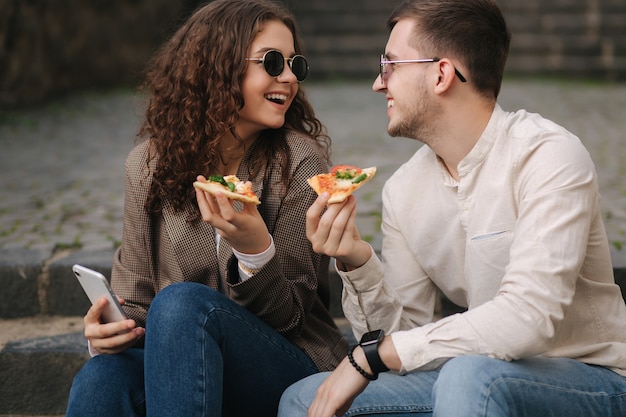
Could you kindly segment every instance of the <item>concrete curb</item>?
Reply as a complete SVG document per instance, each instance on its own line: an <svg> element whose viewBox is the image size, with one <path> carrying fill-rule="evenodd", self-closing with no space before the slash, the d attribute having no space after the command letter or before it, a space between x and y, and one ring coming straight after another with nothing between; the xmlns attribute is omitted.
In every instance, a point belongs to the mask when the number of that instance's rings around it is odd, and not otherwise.
<svg viewBox="0 0 626 417"><path fill-rule="evenodd" d="M33 316L38 314L51 315L84 315L89 307L89 301L78 283L71 270L73 264L78 263L102 272L106 276L110 276L112 262L114 250L100 251L66 251L51 255L43 250L2 250L0 254L0 286L4 289L0 294L0 319L8 319Z"/></svg>
<svg viewBox="0 0 626 417"><path fill-rule="evenodd" d="M64 415L72 379L88 358L87 347L82 331L10 341L0 353L0 372L3 376L0 380L0 415L23 415L40 416ZM10 318L50 314L61 316L84 315L90 304L71 272L71 266L77 262L110 276L113 255L111 251L76 251L50 257L40 251L0 251L0 283L6 290L0 296L2 318ZM331 312L343 333L352 344L356 342L341 309L341 283L331 265ZM615 278L622 289L622 293L626 298L626 252L611 249ZM443 300L440 314L445 315L458 311L457 307Z"/></svg>
<svg viewBox="0 0 626 417"><path fill-rule="evenodd" d="M64 414L66 409L69 391L73 377L89 357L85 340L81 332L76 333L33 339L9 343L0 354L0 368L4 374L10 377L0 379L0 414L24 414L39 415Z"/></svg>

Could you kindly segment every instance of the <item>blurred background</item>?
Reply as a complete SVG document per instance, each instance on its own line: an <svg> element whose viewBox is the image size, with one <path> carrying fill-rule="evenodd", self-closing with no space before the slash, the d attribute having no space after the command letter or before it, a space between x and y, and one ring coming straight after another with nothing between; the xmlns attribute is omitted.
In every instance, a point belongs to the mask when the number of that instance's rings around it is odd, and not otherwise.
<svg viewBox="0 0 626 417"><path fill-rule="evenodd" d="M0 250L42 249L51 254L60 248L83 249L116 248L120 241L123 198L123 162L134 141L143 111L143 97L135 92L148 59L204 1L189 0L0 0ZM512 33L512 44L499 102L507 110L526 109L552 119L580 137L596 163L603 200L603 213L613 250L620 253L626 266L626 87L626 0L498 0ZM297 17L310 66L310 77L302 85L333 140L334 162L379 166L376 181L363 193L360 208L362 234L379 247L380 191L385 180L420 146L418 142L387 137L384 99L370 90L379 68L378 57L384 49L388 35L386 20L399 0L282 0Z"/></svg>
<svg viewBox="0 0 626 417"><path fill-rule="evenodd" d="M0 109L12 109L35 104L75 91L136 85L146 62L155 50L202 1L190 0L0 0ZM619 0L499 0L513 34L512 48L507 68L508 74L570 77L609 81L626 81L626 1ZM387 36L386 19L397 2L376 0L283 0L295 14L300 25L311 67L311 80L371 78L378 69L378 57L384 48Z"/></svg>

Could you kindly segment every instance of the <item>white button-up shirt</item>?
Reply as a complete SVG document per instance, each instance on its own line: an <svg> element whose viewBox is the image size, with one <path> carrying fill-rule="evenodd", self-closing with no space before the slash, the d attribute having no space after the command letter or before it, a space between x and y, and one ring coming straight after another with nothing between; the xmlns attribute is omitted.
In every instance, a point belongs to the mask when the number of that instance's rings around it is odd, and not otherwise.
<svg viewBox="0 0 626 417"><path fill-rule="evenodd" d="M626 307L619 288L614 281L607 238L601 216L597 177L590 156L577 137L551 121L524 111L508 113L496 105L492 117L478 142L458 166L460 181L455 181L429 146L424 146L388 180L383 189L382 263L375 255L362 267L348 273L339 271L344 283L343 307L357 337L366 331L381 328L390 333L402 363L402 372L434 368L450 357L476 353L509 361L536 355L574 358L587 363L605 366L626 376ZM468 308L467 312L433 321L437 291L441 291L454 303Z"/></svg>

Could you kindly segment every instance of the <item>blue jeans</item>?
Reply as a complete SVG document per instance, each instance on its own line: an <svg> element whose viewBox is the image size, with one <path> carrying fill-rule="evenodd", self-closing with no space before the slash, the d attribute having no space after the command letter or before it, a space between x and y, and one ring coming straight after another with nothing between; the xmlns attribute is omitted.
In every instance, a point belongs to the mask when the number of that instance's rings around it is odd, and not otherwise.
<svg viewBox="0 0 626 417"><path fill-rule="evenodd" d="M371 382L362 394L358 396L345 416L351 416L474 417L621 417L626 416L626 378L603 367L587 365L575 360L567 359L533 358L510 362L479 356L465 356L451 359L440 370L410 373L403 376L390 373L381 374L378 380ZM290 386L282 396L278 417L305 416L318 388L329 373L321 373L306 378Z"/></svg>
<svg viewBox="0 0 626 417"><path fill-rule="evenodd" d="M157 295L151 305L147 320L145 349L130 349L120 354L96 356L88 361L75 378L70 394L67 416L242 416L275 416L281 394L293 382L317 372L316 366L306 354L253 314L228 298L204 285L192 283L180 283L168 286Z"/></svg>

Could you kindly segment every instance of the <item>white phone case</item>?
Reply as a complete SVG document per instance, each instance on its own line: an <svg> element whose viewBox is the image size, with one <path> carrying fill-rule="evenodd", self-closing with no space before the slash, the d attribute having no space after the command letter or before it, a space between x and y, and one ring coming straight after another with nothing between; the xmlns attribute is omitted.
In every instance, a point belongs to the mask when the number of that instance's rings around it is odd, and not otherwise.
<svg viewBox="0 0 626 417"><path fill-rule="evenodd" d="M108 304L102 314L102 321L105 323L115 322L127 319L127 317L112 290L106 278L101 273L77 264L72 267L73 271L92 304L104 296L108 299Z"/></svg>

